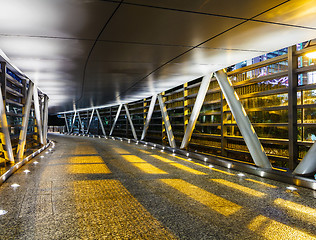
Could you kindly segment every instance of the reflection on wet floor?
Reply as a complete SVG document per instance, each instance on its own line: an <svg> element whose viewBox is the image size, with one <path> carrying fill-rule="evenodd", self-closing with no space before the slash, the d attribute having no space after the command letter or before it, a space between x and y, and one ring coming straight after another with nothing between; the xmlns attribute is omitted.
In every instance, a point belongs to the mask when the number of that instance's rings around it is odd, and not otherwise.
<svg viewBox="0 0 316 240"><path fill-rule="evenodd" d="M57 141L55 150L35 159L40 163L35 165L30 162L9 179L0 189L0 210L6 210L7 214L0 216L0 239L68 239L72 238L83 239L250 239L316 239L316 203L311 190L300 188L296 191L286 189L286 184L256 177L249 174L242 174L232 170L206 164L184 157L159 151L145 146L110 140L62 136L52 136ZM11 183L18 183L20 187L13 189ZM26 175L25 169L31 170Z"/></svg>

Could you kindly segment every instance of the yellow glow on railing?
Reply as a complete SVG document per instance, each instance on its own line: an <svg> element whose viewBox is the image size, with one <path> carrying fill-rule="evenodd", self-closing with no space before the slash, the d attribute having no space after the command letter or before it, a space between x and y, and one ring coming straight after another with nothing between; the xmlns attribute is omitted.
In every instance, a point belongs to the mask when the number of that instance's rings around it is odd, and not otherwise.
<svg viewBox="0 0 316 240"><path fill-rule="evenodd" d="M133 165L134 166L141 170L142 171L149 174L168 174L168 173L156 167L151 164L147 163L132 163Z"/></svg>
<svg viewBox="0 0 316 240"><path fill-rule="evenodd" d="M107 174L111 173L111 172L108 167L104 164L81 164L83 165L78 164L74 164L72 165L68 165L67 167L67 171L72 174Z"/></svg>
<svg viewBox="0 0 316 240"><path fill-rule="evenodd" d="M175 162L169 159L162 157L158 155L150 155L153 157L164 162L168 163L173 166L182 170L189 172L193 174L202 175L207 175L206 173L199 171L183 165Z"/></svg>
<svg viewBox="0 0 316 240"><path fill-rule="evenodd" d="M279 198L277 199L275 199L274 203L279 206L287 209L294 213L295 217L299 217L300 219L308 221L311 223L315 223L316 215L316 209L312 208L296 203L286 200Z"/></svg>
<svg viewBox="0 0 316 240"><path fill-rule="evenodd" d="M116 153L121 154L131 154L129 152L123 149L119 148L112 148Z"/></svg>
<svg viewBox="0 0 316 240"><path fill-rule="evenodd" d="M254 196L258 197L262 197L266 195L266 194L243 186L223 179L212 179L210 180L224 185L235 189L251 195Z"/></svg>
<svg viewBox="0 0 316 240"><path fill-rule="evenodd" d="M162 182L174 188L182 193L199 202L213 210L225 216L228 216L235 213L241 209L242 207L234 203L216 195L202 189L183 180L179 179L161 179Z"/></svg>
<svg viewBox="0 0 316 240"><path fill-rule="evenodd" d="M278 187L270 184L269 184L259 181L252 179L245 179L245 180L253 182L267 187L273 188L277 188Z"/></svg>
<svg viewBox="0 0 316 240"><path fill-rule="evenodd" d="M104 163L103 159L99 156L77 156L75 157L70 157L69 159L70 163L78 164L83 163Z"/></svg>
<svg viewBox="0 0 316 240"><path fill-rule="evenodd" d="M134 155L122 155L123 158L127 161L133 163L146 163L146 161Z"/></svg>
<svg viewBox="0 0 316 240"><path fill-rule="evenodd" d="M308 234L304 232L291 227L277 221L273 220L261 215L260 215L251 221L247 228L259 234L267 239L276 240L274 239L283 240L295 240L304 239L309 240L316 239L316 237Z"/></svg>

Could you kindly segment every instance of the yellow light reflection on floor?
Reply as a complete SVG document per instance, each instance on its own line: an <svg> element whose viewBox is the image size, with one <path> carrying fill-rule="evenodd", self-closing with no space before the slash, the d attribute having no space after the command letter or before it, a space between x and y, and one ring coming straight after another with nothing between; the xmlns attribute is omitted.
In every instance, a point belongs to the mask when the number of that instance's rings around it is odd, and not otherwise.
<svg viewBox="0 0 316 240"><path fill-rule="evenodd" d="M147 163L132 163L133 165L141 170L146 173L151 174L168 174L168 173L156 167L151 164Z"/></svg>
<svg viewBox="0 0 316 240"><path fill-rule="evenodd" d="M234 203L216 195L202 189L183 180L179 179L161 179L162 182L176 189L182 193L190 197L206 206L215 211L225 216L228 216L240 210L242 207Z"/></svg>
<svg viewBox="0 0 316 240"><path fill-rule="evenodd" d="M137 167L138 168L142 171L149 174L168 174L168 173L156 167L151 164L148 163L144 160L134 155L122 155L123 158L129 162L133 164L133 166Z"/></svg>
<svg viewBox="0 0 316 240"><path fill-rule="evenodd" d="M118 148L112 148L116 153L121 154L131 154L129 152L124 149Z"/></svg>
<svg viewBox="0 0 316 240"><path fill-rule="evenodd" d="M285 208L289 210L293 213L294 213L295 217L299 217L300 219L308 221L312 223L315 223L316 215L316 209L312 208L296 203L286 200L279 198L277 199L275 199L274 203L279 206L283 208Z"/></svg>
<svg viewBox="0 0 316 240"><path fill-rule="evenodd" d="M178 156L170 155L170 156L186 161L196 165L200 166L204 168L210 169L209 166L201 164L202 163L197 163L193 161L189 161L189 160ZM213 167L212 169L211 167L211 170L223 173L227 175L236 175L232 173L231 173L221 170L217 169Z"/></svg>
<svg viewBox="0 0 316 240"><path fill-rule="evenodd" d="M69 159L70 163L78 164L79 163L104 163L104 162L100 156L77 156L75 157L70 157Z"/></svg>
<svg viewBox="0 0 316 240"><path fill-rule="evenodd" d="M85 181L77 181L73 183L76 211L79 230L82 239L129 239L133 238L138 239L178 239L147 211L118 180L103 180L89 181Z"/></svg>
<svg viewBox="0 0 316 240"><path fill-rule="evenodd" d="M235 189L251 195L254 196L258 197L262 197L266 195L266 194L243 186L223 179L212 179L210 180L224 185Z"/></svg>
<svg viewBox="0 0 316 240"><path fill-rule="evenodd" d="M71 165L68 165L67 167L67 171L72 174L107 174L111 173L111 172L108 167L104 164L75 164Z"/></svg>
<svg viewBox="0 0 316 240"><path fill-rule="evenodd" d="M150 155L153 157L157 159L167 163L171 163L175 161L159 156L160 155Z"/></svg>
<svg viewBox="0 0 316 240"><path fill-rule="evenodd" d="M209 174L196 170L191 168L178 163L171 163L169 164L175 167L190 173L198 175L207 175Z"/></svg>
<svg viewBox="0 0 316 240"><path fill-rule="evenodd" d="M269 184L259 181L252 179L245 179L245 180L260 184L261 185L272 188L276 188L278 187L270 184Z"/></svg>
<svg viewBox="0 0 316 240"><path fill-rule="evenodd" d="M146 163L146 161L134 155L122 155L123 158L129 162L134 163Z"/></svg>
<svg viewBox="0 0 316 240"><path fill-rule="evenodd" d="M168 163L173 166L182 170L189 172L193 174L202 175L206 175L208 174L191 168L175 162L169 159L162 157L158 155L150 155L153 157L164 162Z"/></svg>
<svg viewBox="0 0 316 240"><path fill-rule="evenodd" d="M260 215L251 221L247 228L259 234L267 239L276 240L274 239L283 240L296 240L305 239L307 240L316 239L316 237L308 234L304 232L291 227L277 221L273 220L261 215Z"/></svg>
<svg viewBox="0 0 316 240"><path fill-rule="evenodd" d="M151 154L151 153L147 151L142 149L137 149L141 152L147 154Z"/></svg>
<svg viewBox="0 0 316 240"><path fill-rule="evenodd" d="M78 144L74 150L73 153L75 155L89 155L98 154L97 150L93 147L89 145L85 144Z"/></svg>

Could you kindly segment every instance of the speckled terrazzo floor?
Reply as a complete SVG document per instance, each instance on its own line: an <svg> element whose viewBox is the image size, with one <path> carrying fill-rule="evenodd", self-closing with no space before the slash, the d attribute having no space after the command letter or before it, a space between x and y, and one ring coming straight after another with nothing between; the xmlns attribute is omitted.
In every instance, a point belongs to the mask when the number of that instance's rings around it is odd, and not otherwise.
<svg viewBox="0 0 316 240"><path fill-rule="evenodd" d="M41 154L8 179L0 188L0 210L6 210L6 214L0 216L0 239L316 239L316 193L308 189L287 190L288 185L274 181L260 178L215 166L211 168L198 161L193 161L139 144L103 139L57 135L51 135L50 138L56 141L56 147L51 151ZM15 183L21 186L14 188L10 186ZM26 174L26 169L31 171Z"/></svg>

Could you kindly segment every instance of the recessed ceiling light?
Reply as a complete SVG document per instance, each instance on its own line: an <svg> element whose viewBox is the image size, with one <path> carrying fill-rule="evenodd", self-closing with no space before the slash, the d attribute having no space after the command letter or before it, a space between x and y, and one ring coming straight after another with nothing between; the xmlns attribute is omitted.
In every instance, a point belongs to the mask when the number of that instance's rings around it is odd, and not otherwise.
<svg viewBox="0 0 316 240"><path fill-rule="evenodd" d="M246 175L242 173L238 173L237 176L242 177Z"/></svg>
<svg viewBox="0 0 316 240"><path fill-rule="evenodd" d="M39 163L36 161L33 162L35 165Z"/></svg>
<svg viewBox="0 0 316 240"><path fill-rule="evenodd" d="M28 170L24 170L25 173L29 173L31 171L27 169Z"/></svg>
<svg viewBox="0 0 316 240"><path fill-rule="evenodd" d="M11 187L16 188L20 186L19 184L15 183L11 185Z"/></svg>

